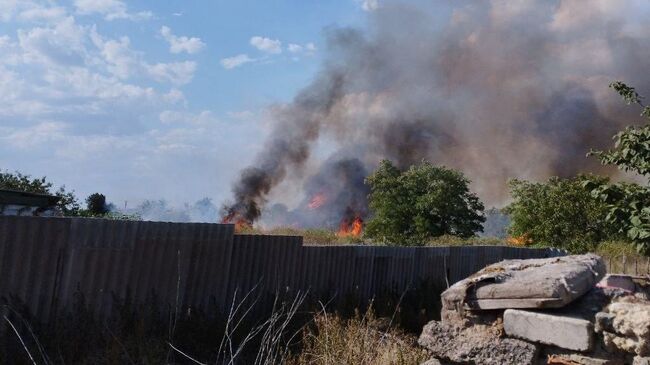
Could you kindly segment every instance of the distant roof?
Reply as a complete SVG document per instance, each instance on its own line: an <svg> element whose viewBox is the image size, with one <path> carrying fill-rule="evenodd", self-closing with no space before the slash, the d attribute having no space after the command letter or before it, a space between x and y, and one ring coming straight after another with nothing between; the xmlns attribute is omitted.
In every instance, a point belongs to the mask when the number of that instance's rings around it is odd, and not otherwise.
<svg viewBox="0 0 650 365"><path fill-rule="evenodd" d="M0 205L8 205L8 204L29 206L38 207L47 207L56 205L60 198L52 195L28 192L15 190L5 189L0 188Z"/></svg>

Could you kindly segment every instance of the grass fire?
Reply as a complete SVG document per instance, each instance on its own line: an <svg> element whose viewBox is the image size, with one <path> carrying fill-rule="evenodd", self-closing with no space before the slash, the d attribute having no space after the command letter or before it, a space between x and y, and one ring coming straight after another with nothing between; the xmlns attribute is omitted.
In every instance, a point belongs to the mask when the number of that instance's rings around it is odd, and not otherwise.
<svg viewBox="0 0 650 365"><path fill-rule="evenodd" d="M0 0L0 341L0 365L128 364L383 365L439 364L522 365L557 364L650 364L650 3L646 0L439 0L251 1Z"/></svg>

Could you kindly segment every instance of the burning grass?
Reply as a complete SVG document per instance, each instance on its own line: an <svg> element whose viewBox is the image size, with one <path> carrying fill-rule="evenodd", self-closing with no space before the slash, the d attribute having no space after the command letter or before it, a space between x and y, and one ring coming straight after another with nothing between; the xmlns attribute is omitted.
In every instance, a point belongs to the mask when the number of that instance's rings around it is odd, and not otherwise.
<svg viewBox="0 0 650 365"><path fill-rule="evenodd" d="M358 244L370 245L375 244L370 240L364 237L362 232L358 235L346 233L341 234L341 230L337 231L326 229L300 229L289 227L279 227L266 229L247 226L241 228L237 233L242 234L288 235L302 236L305 245L335 245ZM482 237L464 238L448 235L438 237L434 238L425 243L425 246L454 246L513 245L499 238L489 237Z"/></svg>
<svg viewBox="0 0 650 365"><path fill-rule="evenodd" d="M240 234L254 234L277 235L285 235L302 236L304 244L309 245L334 245L357 244L365 244L370 242L365 241L362 235L336 234L339 233L328 229L300 229L288 227L279 227L268 229L256 228L248 226L250 227L244 227L237 232Z"/></svg>

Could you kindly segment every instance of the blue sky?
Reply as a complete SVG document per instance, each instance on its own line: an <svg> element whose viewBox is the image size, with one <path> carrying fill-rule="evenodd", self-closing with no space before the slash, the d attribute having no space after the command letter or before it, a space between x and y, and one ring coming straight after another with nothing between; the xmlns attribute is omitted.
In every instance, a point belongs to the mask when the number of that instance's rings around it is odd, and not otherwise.
<svg viewBox="0 0 650 365"><path fill-rule="evenodd" d="M327 27L348 26L363 27L368 13L378 6L374 0L305 1L299 0L256 1L187 1L179 2L100 0L46 1L0 0L0 169L47 177L55 183L75 190L81 198L98 190L120 206L124 200L136 203L144 199L164 198L175 203L192 202L206 196L218 202L230 196L230 184L241 167L248 163L259 149L269 128L265 109L273 103L286 102L315 75L321 60L323 32Z"/></svg>

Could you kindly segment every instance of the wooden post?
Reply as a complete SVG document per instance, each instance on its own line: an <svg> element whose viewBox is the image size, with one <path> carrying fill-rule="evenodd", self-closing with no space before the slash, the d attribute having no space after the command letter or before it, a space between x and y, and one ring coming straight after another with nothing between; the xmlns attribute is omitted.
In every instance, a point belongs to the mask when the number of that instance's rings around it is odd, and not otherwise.
<svg viewBox="0 0 650 365"><path fill-rule="evenodd" d="M635 257L635 275L638 276L638 259L639 258Z"/></svg>
<svg viewBox="0 0 650 365"><path fill-rule="evenodd" d="M623 257L623 264L622 262L623 269L622 274L627 274L627 257L625 254Z"/></svg>

